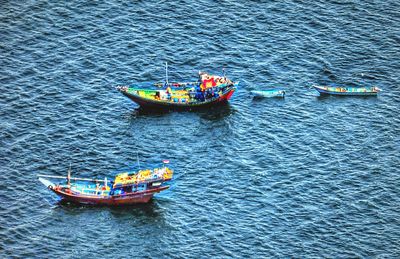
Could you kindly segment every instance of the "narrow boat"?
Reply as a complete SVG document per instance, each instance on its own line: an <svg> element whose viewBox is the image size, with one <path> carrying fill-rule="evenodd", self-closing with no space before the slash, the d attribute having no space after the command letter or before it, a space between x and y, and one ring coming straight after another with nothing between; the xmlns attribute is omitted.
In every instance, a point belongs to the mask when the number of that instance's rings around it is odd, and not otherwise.
<svg viewBox="0 0 400 259"><path fill-rule="evenodd" d="M120 92L139 105L143 108L151 109L186 110L192 110L211 107L225 103L229 100L236 89L238 82L233 82L225 76L212 75L204 72L199 72L199 79L195 82L168 82L168 78L167 65L166 68L166 83L155 83L154 86L163 87L163 89L144 89L138 86L129 87L125 86L116 87ZM177 89L172 89L173 87Z"/></svg>
<svg viewBox="0 0 400 259"><path fill-rule="evenodd" d="M369 96L373 95L373 96L377 95L379 91L381 91L382 90L377 87L348 87L328 86L322 86L314 85L313 87L322 95L329 95L327 94L334 95L355 96Z"/></svg>
<svg viewBox="0 0 400 259"><path fill-rule="evenodd" d="M267 90L255 90L251 91L252 95L253 93L255 97L262 97L260 98L269 97L278 97L282 98L285 97L286 92L284 90L280 89L269 89Z"/></svg>
<svg viewBox="0 0 400 259"><path fill-rule="evenodd" d="M39 181L41 182L62 199L74 203L83 204L100 205L117 206L134 204L139 203L147 203L152 199L153 195L169 188L168 181L172 180L173 171L164 165L162 168L149 169L136 172L127 172L119 174L115 177L114 181L108 181L107 178L103 179L73 178L69 169L67 177L43 175L38 175ZM63 179L67 180L56 184L49 180L48 178Z"/></svg>

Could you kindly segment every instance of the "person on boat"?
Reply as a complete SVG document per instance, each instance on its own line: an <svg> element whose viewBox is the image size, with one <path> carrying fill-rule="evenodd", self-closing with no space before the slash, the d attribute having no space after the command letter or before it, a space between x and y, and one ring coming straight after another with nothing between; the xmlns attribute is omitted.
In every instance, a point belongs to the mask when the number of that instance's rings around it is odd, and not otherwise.
<svg viewBox="0 0 400 259"><path fill-rule="evenodd" d="M100 194L98 193L100 188L100 184L98 182L96 183L95 194L97 195Z"/></svg>
<svg viewBox="0 0 400 259"><path fill-rule="evenodd" d="M171 98L172 91L170 87L168 86L166 89L167 99L170 100Z"/></svg>
<svg viewBox="0 0 400 259"><path fill-rule="evenodd" d="M203 93L206 89L207 88L206 85L208 78L208 76L204 75L202 78L200 85L200 88Z"/></svg>

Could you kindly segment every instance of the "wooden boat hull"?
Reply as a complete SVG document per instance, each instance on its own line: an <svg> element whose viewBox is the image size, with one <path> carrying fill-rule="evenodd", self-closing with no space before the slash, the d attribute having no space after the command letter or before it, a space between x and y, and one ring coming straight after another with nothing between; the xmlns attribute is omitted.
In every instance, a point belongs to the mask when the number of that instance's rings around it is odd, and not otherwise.
<svg viewBox="0 0 400 259"><path fill-rule="evenodd" d="M150 109L154 109L161 110L159 109L180 110L192 110L208 108L219 105L224 104L229 100L236 89L235 87L231 87L221 95L215 98L211 98L204 101L193 102L179 103L170 102L159 100L155 100L144 98L138 95L131 93L127 91L121 91L122 95L123 94L136 103L142 107L140 108Z"/></svg>
<svg viewBox="0 0 400 259"><path fill-rule="evenodd" d="M111 206L119 206L135 204L142 203L146 203L150 201L155 193L158 193L169 188L169 186L161 186L161 187L139 192L123 194L121 195L106 196L96 195L84 195L79 193L75 193L69 189L59 187L55 186L49 186L49 189L56 193L62 200L70 202L80 204L100 205Z"/></svg>
<svg viewBox="0 0 400 259"><path fill-rule="evenodd" d="M313 86L320 94L321 95L330 95L351 96L375 96L379 93L379 89L374 87L370 88L364 88L344 87L333 87L317 86Z"/></svg>

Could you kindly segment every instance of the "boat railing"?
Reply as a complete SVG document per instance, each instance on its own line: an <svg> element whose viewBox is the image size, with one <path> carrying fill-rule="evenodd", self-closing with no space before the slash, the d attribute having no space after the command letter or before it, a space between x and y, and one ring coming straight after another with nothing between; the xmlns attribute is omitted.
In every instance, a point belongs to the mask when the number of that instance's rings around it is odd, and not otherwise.
<svg viewBox="0 0 400 259"><path fill-rule="evenodd" d="M111 189L105 190L107 189L102 189L105 187L103 186L92 188L89 185L88 187L82 186L77 186L72 185L70 189L75 192L86 195L101 196L106 196L109 194L110 190Z"/></svg>
<svg viewBox="0 0 400 259"><path fill-rule="evenodd" d="M194 86L199 84L199 82L198 81L194 81L192 82L168 82L170 83L160 82L154 83L153 85L157 87L163 87L167 86L172 87L177 87Z"/></svg>
<svg viewBox="0 0 400 259"><path fill-rule="evenodd" d="M130 183L120 183L114 184L113 188L120 188L132 186L135 187L142 184L148 184L156 182L160 182L161 181L162 183L168 181L172 180L170 179L164 179L164 177L159 177L155 178L147 180L141 180Z"/></svg>

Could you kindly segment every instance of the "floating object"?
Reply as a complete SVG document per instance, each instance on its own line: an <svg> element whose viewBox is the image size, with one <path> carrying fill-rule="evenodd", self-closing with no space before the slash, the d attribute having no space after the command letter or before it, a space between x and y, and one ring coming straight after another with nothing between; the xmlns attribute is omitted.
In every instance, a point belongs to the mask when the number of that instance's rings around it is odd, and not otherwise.
<svg viewBox="0 0 400 259"><path fill-rule="evenodd" d="M165 89L143 89L139 87L132 87L122 86L117 88L121 93L129 98L143 108L154 109L178 109L189 110L215 106L222 103L225 103L229 100L236 89L238 82L234 82L224 76L211 75L203 72L199 72L199 80L195 82L174 82L170 83L168 80L168 74L166 68L166 79L165 83L155 83L154 86L163 86ZM171 87L178 88L180 89L171 89Z"/></svg>
<svg viewBox="0 0 400 259"><path fill-rule="evenodd" d="M115 177L114 181L108 181L107 178L103 179L77 178L71 177L69 170L67 177L43 175L38 175L40 181L52 191L64 200L75 203L84 204L118 206L139 203L147 203L152 199L153 195L169 188L166 183L172 179L173 171L165 166L160 168L141 170L137 172L127 172L119 174ZM56 184L48 180L49 178L66 180L66 182Z"/></svg>
<svg viewBox="0 0 400 259"><path fill-rule="evenodd" d="M382 90L377 87L347 87L327 86L322 86L314 85L313 87L322 95L330 94L331 95L336 95L357 96L366 96L377 95L379 91L381 91Z"/></svg>
<svg viewBox="0 0 400 259"><path fill-rule="evenodd" d="M261 98L268 97L281 97L281 98L285 97L285 91L281 89L270 89L268 90L255 90L251 91L255 96L256 97L263 97Z"/></svg>

